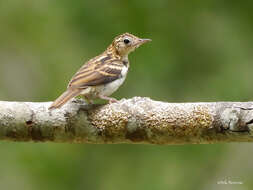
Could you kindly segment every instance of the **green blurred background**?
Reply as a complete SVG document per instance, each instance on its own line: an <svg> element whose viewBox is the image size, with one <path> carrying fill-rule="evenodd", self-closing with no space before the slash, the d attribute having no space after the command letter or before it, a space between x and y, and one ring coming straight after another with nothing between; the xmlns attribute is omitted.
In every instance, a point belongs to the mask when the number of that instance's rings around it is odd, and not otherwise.
<svg viewBox="0 0 253 190"><path fill-rule="evenodd" d="M0 100L13 101L52 101L65 89L69 79L86 60L104 51L116 35L126 32L132 33L140 37L153 39L152 43L146 44L130 55L131 68L125 83L113 96L119 99L137 96L146 96L158 100L172 102L213 101L249 101L253 99L252 73L253 67L253 20L252 1L212 0L150 1L138 0L118 1L114 0L86 1L51 0L35 1L1 0L0 8ZM251 159L253 155L252 144L241 143L206 145L164 146L144 145L100 145L0 142L0 189L39 190L54 190L58 189L89 190L137 190L174 189L181 190L238 189L253 189L253 165ZM216 185L221 180L241 181L243 185Z"/></svg>

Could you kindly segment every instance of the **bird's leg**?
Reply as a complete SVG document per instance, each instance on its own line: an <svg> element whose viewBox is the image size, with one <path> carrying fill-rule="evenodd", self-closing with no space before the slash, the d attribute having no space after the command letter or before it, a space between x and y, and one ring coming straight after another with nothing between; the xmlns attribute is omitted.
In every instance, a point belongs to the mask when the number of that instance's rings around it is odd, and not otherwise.
<svg viewBox="0 0 253 190"><path fill-rule="evenodd" d="M93 101L86 96L84 95L80 96L89 104L93 104Z"/></svg>
<svg viewBox="0 0 253 190"><path fill-rule="evenodd" d="M101 95L99 95L100 100L101 99L108 100L110 104L111 103L116 103L118 100L114 98Z"/></svg>

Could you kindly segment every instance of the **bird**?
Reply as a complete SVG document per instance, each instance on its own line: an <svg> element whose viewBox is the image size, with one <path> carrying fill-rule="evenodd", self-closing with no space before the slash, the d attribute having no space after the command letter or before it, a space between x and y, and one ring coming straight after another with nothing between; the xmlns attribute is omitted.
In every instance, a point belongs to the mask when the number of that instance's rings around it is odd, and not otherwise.
<svg viewBox="0 0 253 190"><path fill-rule="evenodd" d="M130 64L128 58L129 53L133 52L137 48L147 42L151 41L151 39L143 39L129 33L123 33L123 34L116 36L112 42L103 53L91 59L84 64L74 75L71 79L67 86L67 90L54 101L48 109L51 110L62 107L66 103L73 98L80 95L85 99L88 104L92 104L94 99L100 98L109 101L110 104L118 101L114 98L110 97L123 83L127 75Z"/></svg>

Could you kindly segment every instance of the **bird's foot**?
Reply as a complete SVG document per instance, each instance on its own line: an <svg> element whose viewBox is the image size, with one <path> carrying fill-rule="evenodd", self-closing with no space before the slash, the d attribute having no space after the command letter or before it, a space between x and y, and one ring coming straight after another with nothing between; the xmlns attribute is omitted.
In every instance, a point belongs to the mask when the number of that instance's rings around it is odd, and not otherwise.
<svg viewBox="0 0 253 190"><path fill-rule="evenodd" d="M85 95L82 96L85 101L89 104L93 104L94 103L93 100L92 100L88 98L86 97L88 96L83 96Z"/></svg>
<svg viewBox="0 0 253 190"><path fill-rule="evenodd" d="M101 99L108 100L110 104L113 103L119 102L118 101L118 100L114 98L101 95L98 97Z"/></svg>
<svg viewBox="0 0 253 190"><path fill-rule="evenodd" d="M118 100L114 98L110 98L109 103L112 104L110 103L114 103L118 102Z"/></svg>

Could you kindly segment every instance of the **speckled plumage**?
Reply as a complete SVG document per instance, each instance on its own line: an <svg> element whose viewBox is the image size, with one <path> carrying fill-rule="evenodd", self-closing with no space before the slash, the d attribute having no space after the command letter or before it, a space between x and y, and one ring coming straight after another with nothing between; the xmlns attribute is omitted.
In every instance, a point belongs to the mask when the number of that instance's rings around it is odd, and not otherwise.
<svg viewBox="0 0 253 190"><path fill-rule="evenodd" d="M129 64L128 58L128 54L133 51L141 45L151 40L148 39L142 39L128 33L124 33L124 34L117 36L105 51L101 54L90 60L84 64L72 78L69 83L66 91L58 98L54 102L49 109L59 108L72 98L76 96L81 95L89 102L96 98L99 98L109 100L109 102L115 102L116 99L109 97L112 93L116 91L123 83L125 79L128 72Z"/></svg>

